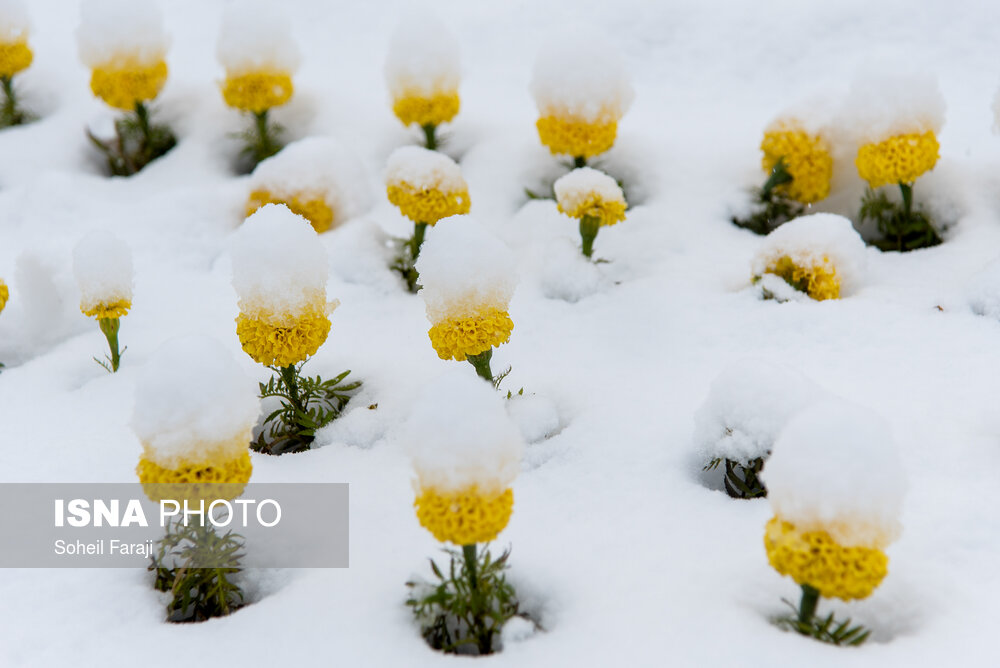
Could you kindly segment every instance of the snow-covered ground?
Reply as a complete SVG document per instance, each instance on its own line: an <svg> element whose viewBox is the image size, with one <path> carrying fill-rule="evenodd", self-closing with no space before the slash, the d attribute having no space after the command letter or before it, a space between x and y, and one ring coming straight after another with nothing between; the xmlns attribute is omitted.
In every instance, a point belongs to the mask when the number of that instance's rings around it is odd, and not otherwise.
<svg viewBox="0 0 1000 668"><path fill-rule="evenodd" d="M510 642L484 665L523 666L798 665L827 666L995 665L994 616L1000 588L1000 510L995 502L1000 451L1000 271L984 271L1000 254L1000 138L992 136L992 98L1000 78L1000 4L987 1L676 2L569 0L483 3L443 0L432 5L456 34L462 53L462 111L444 134L444 151L460 162L472 198L472 215L513 248L521 280L510 306L513 338L494 355L494 368L514 367L504 387L526 390L510 407L530 440L515 487L515 514L497 544L512 544L510 579L544 632ZM215 45L223 2L165 1L170 77L153 109L178 134L179 146L133 178L106 178L82 129L108 130L115 113L91 96L73 33L80 17L75 2L30 0L35 64L16 79L39 122L0 132L0 275L12 288L0 322L0 479L9 482L132 482L141 446L129 426L137 373L154 350L171 337L195 333L216 337L256 379L268 373L239 350L228 245L243 216L251 181L232 172L244 119L223 104ZM437 666L457 661L427 648L404 605L407 578L426 571L439 546L414 518L411 466L399 430L423 389L445 366L429 345L424 305L387 268L386 234L405 234L408 224L383 196L382 168L393 149L420 139L393 118L382 73L389 37L409 3L284 1L303 55L294 98L275 115L292 137L333 136L361 157L375 206L321 238L332 268L327 294L340 300L329 339L306 368L327 377L347 368L366 384L344 417L320 433L316 451L274 458L254 455L254 482L332 481L351 484L351 567L247 573L252 606L198 626L165 624L162 600L143 570L7 570L0 573L0 664L5 666L248 665ZM868 600L820 604L873 628L873 638L861 649L834 648L779 630L768 622L799 589L768 566L762 541L768 501L736 502L704 482L694 440L695 414L720 371L747 356L796 368L825 391L873 409L890 423L909 480L900 539L889 548L890 575ZM818 93L837 105L857 71L887 59L937 76L947 104L939 165L918 182L915 196L952 224L941 247L902 255L869 250L864 283L839 302L762 302L750 284L752 258L762 240L728 222L761 179L758 148L763 127L782 110ZM535 52L564 27L599 27L622 52L636 92L616 146L599 164L624 181L632 205L627 221L599 233L595 254L611 262L589 266L579 256L577 226L549 201L527 201L523 188L540 189L567 169L538 143L529 84ZM111 376L90 360L107 345L94 322L81 315L71 264L73 244L94 227L108 229L132 246L135 274L133 309L122 322L123 368ZM854 176L817 209L854 216L862 189Z"/></svg>

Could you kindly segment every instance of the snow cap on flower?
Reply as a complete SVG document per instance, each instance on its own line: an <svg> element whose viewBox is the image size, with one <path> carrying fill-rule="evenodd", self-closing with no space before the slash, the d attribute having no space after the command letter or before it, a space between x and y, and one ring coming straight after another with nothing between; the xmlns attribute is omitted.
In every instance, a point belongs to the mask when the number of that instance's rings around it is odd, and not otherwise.
<svg viewBox="0 0 1000 668"><path fill-rule="evenodd" d="M614 179L601 171L587 167L581 167L573 170L556 181L554 185L554 189L559 210L569 216L578 219L588 216L598 218L602 225L613 225L625 219L626 203L623 190Z"/></svg>
<svg viewBox="0 0 1000 668"><path fill-rule="evenodd" d="M161 467L173 469L181 462L194 464L208 460L234 459L246 453L259 412L257 384L240 367L229 352L217 340L204 336L190 336L170 340L158 349L144 366L137 381L131 427L144 446L145 456Z"/></svg>
<svg viewBox="0 0 1000 668"><path fill-rule="evenodd" d="M713 380L708 396L695 414L694 441L702 461L707 462L719 456L744 464L750 460L768 456L780 432L792 417L803 408L823 396L824 391L794 368L750 358L740 360L727 367Z"/></svg>
<svg viewBox="0 0 1000 668"><path fill-rule="evenodd" d="M412 96L430 97L436 94L457 92L460 80L459 42L440 18L432 13L412 13L402 20L392 34L385 66L386 82L393 97L397 99Z"/></svg>
<svg viewBox="0 0 1000 668"><path fill-rule="evenodd" d="M228 5L224 11L217 43L216 56L229 75L237 75L251 72L266 71L275 73L294 74L298 69L301 59L300 50L292 34L291 24L280 4L261 0L239 0Z"/></svg>
<svg viewBox="0 0 1000 668"><path fill-rule="evenodd" d="M900 516L906 483L901 461L888 424L870 409L840 400L828 399L816 403L796 415L781 433L762 474L772 508L779 519L792 524L798 532L826 531L840 547L858 546L882 549L900 533Z"/></svg>
<svg viewBox="0 0 1000 668"><path fill-rule="evenodd" d="M31 26L26 4L23 0L0 0L0 44L10 44L27 41Z"/></svg>
<svg viewBox="0 0 1000 668"><path fill-rule="evenodd" d="M894 136L911 134L920 135L931 132L938 135L944 122L945 101L935 77L926 73L908 72L898 69L888 71L881 66L859 71L852 83L844 103L844 110L839 121L842 130L852 136L857 145L881 142Z"/></svg>
<svg viewBox="0 0 1000 668"><path fill-rule="evenodd" d="M429 383L404 427L403 437L417 475L419 489L433 489L442 494L461 491L473 487L484 493L498 493L509 487L519 471L523 442L520 432L508 416L502 399L491 386L464 369L454 368Z"/></svg>
<svg viewBox="0 0 1000 668"><path fill-rule="evenodd" d="M283 203L296 213L308 219L317 232L323 232L361 213L371 205L371 195L364 168L359 159L338 141L328 137L311 137L291 143L277 154L260 162L250 178L250 196L248 204L248 216L267 203Z"/></svg>
<svg viewBox="0 0 1000 668"><path fill-rule="evenodd" d="M516 257L509 248L474 219L468 216L454 216L441 221L428 232L416 265L423 288L419 294L424 300L428 319L433 323L449 318L471 316L491 307L505 312L518 281Z"/></svg>
<svg viewBox="0 0 1000 668"><path fill-rule="evenodd" d="M73 270L80 292L80 308L86 315L96 317L119 317L125 314L131 306L133 294L133 267L132 254L128 245L114 234L104 230L95 230L83 237L73 249Z"/></svg>
<svg viewBox="0 0 1000 668"><path fill-rule="evenodd" d="M415 222L433 224L442 218L468 213L471 205L467 185L460 168L451 158L438 152L415 146L405 146L395 150L388 158L385 176L388 200L400 209L401 213Z"/></svg>
<svg viewBox="0 0 1000 668"><path fill-rule="evenodd" d="M90 69L114 66L119 69L126 65L133 67L154 65L163 61L169 45L169 39L164 28L163 17L157 4L152 0L84 0L81 6L81 22L76 32L80 58Z"/></svg>

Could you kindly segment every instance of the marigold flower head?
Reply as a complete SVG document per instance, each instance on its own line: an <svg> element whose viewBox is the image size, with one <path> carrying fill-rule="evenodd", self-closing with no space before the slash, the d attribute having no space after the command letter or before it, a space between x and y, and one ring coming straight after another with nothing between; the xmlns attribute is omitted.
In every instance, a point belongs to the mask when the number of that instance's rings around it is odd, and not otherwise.
<svg viewBox="0 0 1000 668"><path fill-rule="evenodd" d="M255 113L260 113L274 107L283 105L290 99L294 91L292 80L290 75L284 73L264 72L251 72L243 74L227 76L222 88L224 100L228 106L244 111Z"/></svg>
<svg viewBox="0 0 1000 668"><path fill-rule="evenodd" d="M452 317L435 323L428 332L433 347L441 359L453 359L457 361L465 361L467 357L480 354L492 348L508 342L513 328L513 323L508 313L498 308L487 307L473 315L462 317Z"/></svg>
<svg viewBox="0 0 1000 668"><path fill-rule="evenodd" d="M0 41L0 77L4 77L9 78L29 67L33 60L33 53L28 45L26 39L14 42L6 42Z"/></svg>
<svg viewBox="0 0 1000 668"><path fill-rule="evenodd" d="M295 315L281 314L276 318L274 314L258 311L254 316L241 312L237 317L237 335L244 350L252 359L264 365L284 367L296 364L313 355L325 341L332 326L328 316L333 307L325 302L325 296L321 296L313 307Z"/></svg>
<svg viewBox="0 0 1000 668"><path fill-rule="evenodd" d="M404 125L438 125L452 120L459 110L460 60L458 42L438 16L414 13L404 18L393 33L385 66L385 77L393 102L393 111Z"/></svg>
<svg viewBox="0 0 1000 668"><path fill-rule="evenodd" d="M81 295L80 308L85 315L99 319L106 318L118 318L124 316L131 307L132 297L133 266L130 248L114 234L101 230L96 230L83 237L76 245L73 252L73 269Z"/></svg>
<svg viewBox="0 0 1000 668"><path fill-rule="evenodd" d="M587 167L574 170L557 180L554 185L555 194L559 211L573 218L593 217L599 220L602 226L609 226L625 220L626 203L623 191L614 179L600 171Z"/></svg>
<svg viewBox="0 0 1000 668"><path fill-rule="evenodd" d="M438 152L415 146L406 146L395 150L388 158L385 176L389 201L398 207L403 215L415 222L433 225L443 218L469 213L471 205L467 185L459 167L452 159Z"/></svg>
<svg viewBox="0 0 1000 668"><path fill-rule="evenodd" d="M0 279L0 312L3 311L9 299L9 289L7 285L3 279Z"/></svg>
<svg viewBox="0 0 1000 668"><path fill-rule="evenodd" d="M535 123L541 143L547 147L553 155L567 155L575 157L589 158L606 152L613 146L617 135L618 120L589 122L570 116L547 115L539 118Z"/></svg>
<svg viewBox="0 0 1000 668"><path fill-rule="evenodd" d="M805 266L799 265L789 256L785 255L778 258L765 269L765 273L775 275L783 279L793 287L817 301L840 298L840 281L837 275L835 267L828 256L823 256L811 265Z"/></svg>
<svg viewBox="0 0 1000 668"><path fill-rule="evenodd" d="M241 453L230 459L210 459L195 463L180 460L173 469L158 465L146 452L140 459L135 471L147 497L156 502L168 499L180 502L187 501L189 505L196 505L203 500L207 506L217 499L232 500L242 493L252 474L252 464L246 446L250 439L249 431L240 441L242 448Z"/></svg>
<svg viewBox="0 0 1000 668"><path fill-rule="evenodd" d="M766 130L761 145L763 154L762 167L765 173L770 174L780 160L794 180L776 187L778 191L803 204L811 204L826 198L830 191L830 184L833 172L833 161L828 143L822 135L808 133L798 121L790 120L780 120Z"/></svg>
<svg viewBox="0 0 1000 668"><path fill-rule="evenodd" d="M157 97L167 78L168 69L164 60L151 65L140 65L123 61L96 68L92 71L90 84L92 92L109 106L126 111L134 110L137 104L149 101Z"/></svg>
<svg viewBox="0 0 1000 668"><path fill-rule="evenodd" d="M412 92L408 92L394 99L393 106L393 112L404 125L410 125L415 124L421 126L432 125L436 126L450 121L458 114L460 107L460 99L457 92L449 92L439 93L428 96Z"/></svg>
<svg viewBox="0 0 1000 668"><path fill-rule="evenodd" d="M920 175L934 168L939 154L939 144L933 131L928 131L921 134L912 133L894 136L877 143L866 144L859 148L855 163L859 174L873 189L888 184L912 184Z"/></svg>
<svg viewBox="0 0 1000 668"><path fill-rule="evenodd" d="M493 541L507 525L513 509L513 492L509 488L498 494L484 494L473 486L465 490L449 493L439 493L432 489L422 489L414 502L419 523L433 534L438 541L464 545Z"/></svg>

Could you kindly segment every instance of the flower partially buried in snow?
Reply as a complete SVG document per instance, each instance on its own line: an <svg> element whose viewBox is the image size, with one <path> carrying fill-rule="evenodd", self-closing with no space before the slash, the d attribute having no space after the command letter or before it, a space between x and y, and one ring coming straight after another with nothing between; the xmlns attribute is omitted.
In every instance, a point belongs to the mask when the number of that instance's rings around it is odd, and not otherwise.
<svg viewBox="0 0 1000 668"><path fill-rule="evenodd" d="M299 363L315 353L327 338L331 325L328 315L337 304L326 302L326 285L328 274L327 258L315 231L305 219L293 213L285 205L268 204L249 217L236 234L232 250L233 285L239 297L240 313L236 320L238 337L245 352L256 361L267 366L287 367Z"/></svg>
<svg viewBox="0 0 1000 668"><path fill-rule="evenodd" d="M364 170L358 159L333 138L313 137L294 142L273 157L263 160L255 169L250 180L251 193L248 200L246 215L251 215L267 203L284 204L293 212L307 219L318 233L326 232L360 213L371 202L368 182L363 178Z"/></svg>
<svg viewBox="0 0 1000 668"><path fill-rule="evenodd" d="M470 218L462 216L441 221L430 233L417 263L423 289L419 292L425 303L427 316L432 325L428 333L432 344L440 358L461 361L487 352L509 340L514 325L508 313L508 305L517 283L516 260L509 248Z"/></svg>
<svg viewBox="0 0 1000 668"><path fill-rule="evenodd" d="M229 352L213 339L199 336L171 340L160 348L145 365L136 386L135 403L131 425L142 444L143 450L136 471L147 495L154 501L169 499L210 502L216 498L231 499L239 496L251 476L252 468L248 447L259 410L255 384L240 368Z"/></svg>
<svg viewBox="0 0 1000 668"><path fill-rule="evenodd" d="M6 283L3 279L0 279L0 312L3 311L9 299L10 294L9 289Z"/></svg>
<svg viewBox="0 0 1000 668"><path fill-rule="evenodd" d="M576 169L557 180L553 186L559 211L580 221L580 231L583 242L582 250L585 257L591 257L593 250L593 243L601 226L610 226L625 220L626 203L623 191L614 179L600 171L587 167Z"/></svg>
<svg viewBox="0 0 1000 668"><path fill-rule="evenodd" d="M416 513L419 521L437 540L463 546L493 540L507 524L512 513L513 493L510 487L519 470L523 442L519 432L507 415L501 398L488 386L466 374L451 372L430 383L404 428L405 443L411 457L416 475Z"/></svg>
<svg viewBox="0 0 1000 668"><path fill-rule="evenodd" d="M119 318L127 314L132 305L133 289L133 265L131 251L123 241L109 231L97 230L88 234L77 243L73 252L73 269L80 292L80 309L85 315L98 319Z"/></svg>
<svg viewBox="0 0 1000 668"><path fill-rule="evenodd" d="M790 422L776 443L763 475L775 517L767 523L764 542L770 564L780 573L814 589L821 595L849 600L868 597L887 574L888 559L882 550L900 533L899 517L906 484L899 456L887 423L868 409L838 400L826 400L804 410Z"/></svg>
<svg viewBox="0 0 1000 668"><path fill-rule="evenodd" d="M929 130L922 133L910 133L892 136L880 142L863 145L858 151L856 163L859 175L873 188L893 184L911 184L922 174L934 168L939 155L939 144L933 131Z"/></svg>
<svg viewBox="0 0 1000 668"><path fill-rule="evenodd" d="M157 6L149 0L85 0L81 8L81 22L77 32L80 59L92 70L90 86L94 94L110 106L131 112L138 105L153 99L158 95L167 78L168 70L165 57L169 42L164 29L162 16Z"/></svg>
<svg viewBox="0 0 1000 668"><path fill-rule="evenodd" d="M452 120L460 109L459 86L459 50L457 41L438 18L416 15L406 18L393 33L385 66L385 76L393 102L393 112L404 125L435 126Z"/></svg>
<svg viewBox="0 0 1000 668"><path fill-rule="evenodd" d="M839 298L857 288L863 277L866 251L864 243L848 219L832 214L815 214L800 217L783 225L772 232L764 239L752 263L753 282L761 284L766 295L784 300L787 296L780 286L785 285L818 301Z"/></svg>
<svg viewBox="0 0 1000 668"><path fill-rule="evenodd" d="M592 35L572 35L544 47L537 56L531 87L539 113L539 118L536 124L541 142L554 154L568 155L576 159L578 164L587 159L605 152L612 147L616 139L618 123L631 104L634 94L622 61L616 50L601 37Z"/></svg>
<svg viewBox="0 0 1000 668"><path fill-rule="evenodd" d="M1 0L0 5L0 77L10 78L30 66L33 59L33 53L28 44L28 38L30 26L26 9L22 0Z"/></svg>
<svg viewBox="0 0 1000 668"><path fill-rule="evenodd" d="M217 58L226 70L226 78L222 88L223 97L228 106L244 111L260 113L288 102L294 92L292 78L300 64L300 51L292 35L290 22L275 4L256 0L242 0L231 5L225 10L217 44Z"/></svg>
<svg viewBox="0 0 1000 668"><path fill-rule="evenodd" d="M436 224L441 218L468 213L471 205L468 188L459 166L448 156L419 147L407 146L395 150L388 158L385 176L388 200L398 207L401 213L416 223Z"/></svg>
<svg viewBox="0 0 1000 668"><path fill-rule="evenodd" d="M809 204L825 199L829 195L833 169L833 161L828 143L822 135L809 133L801 123L793 119L782 119L775 122L766 130L760 147L763 153L762 167L766 174L771 174L780 161L792 180L775 187L778 191L803 204Z"/></svg>

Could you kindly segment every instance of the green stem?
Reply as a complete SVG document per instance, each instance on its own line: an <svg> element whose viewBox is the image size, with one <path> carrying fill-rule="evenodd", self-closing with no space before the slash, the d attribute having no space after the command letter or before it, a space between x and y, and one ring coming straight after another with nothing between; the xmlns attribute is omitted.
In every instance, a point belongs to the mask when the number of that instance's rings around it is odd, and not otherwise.
<svg viewBox="0 0 1000 668"><path fill-rule="evenodd" d="M114 318L99 318L99 325L100 329L105 336L108 342L111 355L111 366L112 372L117 372L120 364L120 352L119 347L118 334L120 327L120 319L116 317Z"/></svg>
<svg viewBox="0 0 1000 668"><path fill-rule="evenodd" d="M799 612L799 620L800 624L810 624L814 618L819 598L819 591L807 584L801 584L802 595Z"/></svg>
<svg viewBox="0 0 1000 668"><path fill-rule="evenodd" d="M13 87L13 79L9 76L0 76L0 83L3 89L5 97L4 103L2 109L2 117L9 120L11 125L16 125L20 123L15 94Z"/></svg>
<svg viewBox="0 0 1000 668"><path fill-rule="evenodd" d="M588 258L592 257L593 249L593 245L600 227L600 220L595 216L584 215L580 221L580 232L582 239L582 246L583 254Z"/></svg>
<svg viewBox="0 0 1000 668"><path fill-rule="evenodd" d="M299 394L297 378L297 371L294 364L280 368L280 373L285 383L291 402L297 413L306 413L305 408L302 403Z"/></svg>
<svg viewBox="0 0 1000 668"><path fill-rule="evenodd" d="M425 135L425 145L428 150L436 150L438 145L436 135L436 124L429 123L422 126L423 131Z"/></svg>
<svg viewBox="0 0 1000 668"><path fill-rule="evenodd" d="M587 166L586 159L584 156L576 156L574 159L574 168L581 168Z"/></svg>
<svg viewBox="0 0 1000 668"><path fill-rule="evenodd" d="M493 376L490 365L493 349L489 348L488 350L480 354L467 356L468 361L473 365L478 375L492 384L493 382Z"/></svg>
<svg viewBox="0 0 1000 668"><path fill-rule="evenodd" d="M413 262L415 263L419 255L425 236L426 231L428 224L423 222L419 222L414 224L414 233L410 241L410 249Z"/></svg>
<svg viewBox="0 0 1000 668"><path fill-rule="evenodd" d="M486 627L477 571L477 545L474 543L462 546L463 555L469 578L471 611L480 655L492 654L492 634Z"/></svg>
<svg viewBox="0 0 1000 668"><path fill-rule="evenodd" d="M780 157L771 172L770 176L764 184L761 190L761 197L766 201L775 187L792 181L793 177L787 169L784 159Z"/></svg>
<svg viewBox="0 0 1000 668"><path fill-rule="evenodd" d="M269 109L265 109L259 112L253 112L255 123L255 128L257 145L256 150L256 158L258 162L277 153L278 148L272 137L268 122Z"/></svg>
<svg viewBox="0 0 1000 668"><path fill-rule="evenodd" d="M903 225L897 226L897 250L902 251L904 246L902 230L906 227L909 227L912 211L912 184L899 182L899 186L901 191L903 203Z"/></svg>

